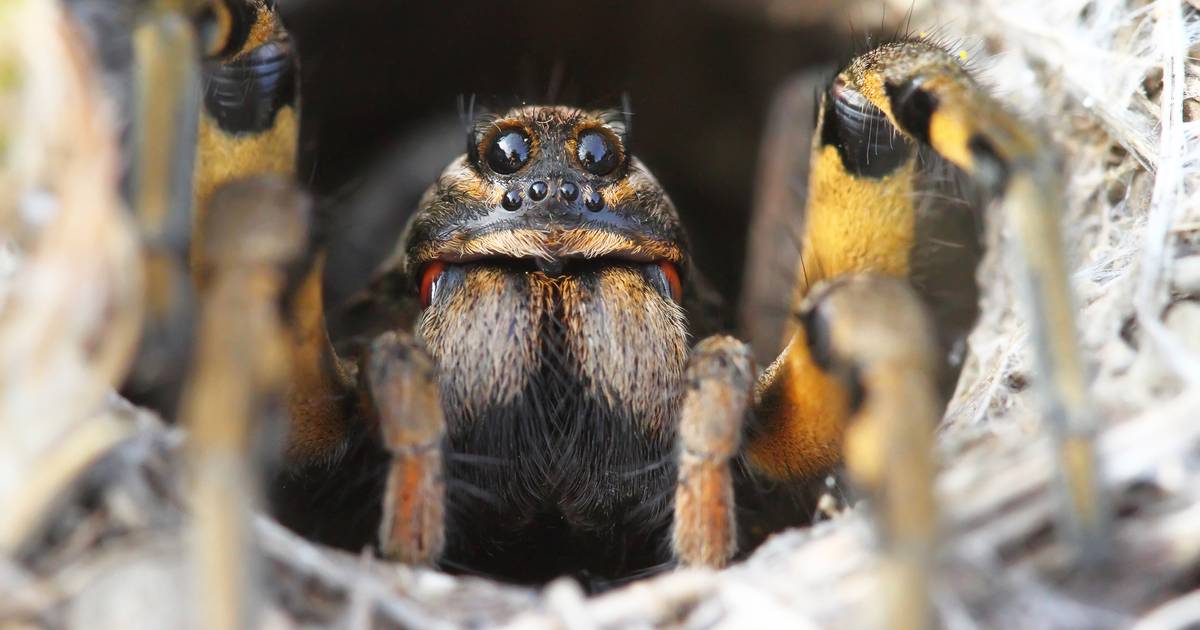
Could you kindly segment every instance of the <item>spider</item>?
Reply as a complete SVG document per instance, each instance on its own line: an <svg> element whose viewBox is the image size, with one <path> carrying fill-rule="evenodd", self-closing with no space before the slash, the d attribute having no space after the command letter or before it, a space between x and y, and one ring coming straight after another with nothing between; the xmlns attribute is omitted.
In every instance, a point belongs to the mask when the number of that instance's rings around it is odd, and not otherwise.
<svg viewBox="0 0 1200 630"><path fill-rule="evenodd" d="M630 112L535 104L468 118L466 147L424 194L393 255L350 307L366 341L334 350L321 301L322 253L307 246L308 203L292 182L297 110L292 48L272 6L258 0L218 0L199 7L200 42L208 54L193 177L192 274L203 302L196 383L209 362L282 394L288 418L281 474L272 482L270 501L281 521L315 538L349 547L373 544L389 559L533 583L568 573L597 586L679 565L722 567L779 527L808 523L826 478L843 466L874 503L901 576L920 576L931 552L936 528L930 480L932 431L957 372L959 351L976 314L974 269L982 253L980 215L986 200L996 200L1023 245L1027 306L1039 346L1046 414L1059 437L1068 520L1078 544L1095 549L1103 535L1103 506L1093 487L1083 387L1060 248L1054 159L1039 137L983 90L954 56L923 38L898 39L855 57L820 92L811 160L789 330L777 359L759 370L745 345L705 318L712 298L692 261L684 222L663 187L632 153ZM251 429L215 418L194 387L183 408L201 453L228 431L244 436ZM262 327L245 338L217 338L237 309ZM262 362L230 359L241 342L271 355ZM379 505L367 522L349 522L350 505ZM278 303L282 319L273 325L258 316Z"/></svg>

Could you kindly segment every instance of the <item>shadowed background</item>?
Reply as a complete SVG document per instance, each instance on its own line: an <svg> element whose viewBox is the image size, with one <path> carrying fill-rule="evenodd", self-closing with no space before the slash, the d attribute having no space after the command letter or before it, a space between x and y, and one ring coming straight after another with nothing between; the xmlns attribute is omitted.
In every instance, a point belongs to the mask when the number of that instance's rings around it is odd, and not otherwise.
<svg viewBox="0 0 1200 630"><path fill-rule="evenodd" d="M331 247L327 299L335 305L361 286L391 247L422 192L450 160L466 148L458 111L459 96L475 97L476 109L503 109L515 104L554 101L590 107L619 107L626 93L634 110L633 150L661 181L687 222L698 266L730 305L738 295L760 143L769 102L788 76L813 65L831 65L848 55L850 19L835 12L831 3L629 1L616 3L567 3L550 0L520 2L384 3L360 0L280 2L286 23L299 46L302 82L302 135L299 174L324 200L323 216Z"/></svg>

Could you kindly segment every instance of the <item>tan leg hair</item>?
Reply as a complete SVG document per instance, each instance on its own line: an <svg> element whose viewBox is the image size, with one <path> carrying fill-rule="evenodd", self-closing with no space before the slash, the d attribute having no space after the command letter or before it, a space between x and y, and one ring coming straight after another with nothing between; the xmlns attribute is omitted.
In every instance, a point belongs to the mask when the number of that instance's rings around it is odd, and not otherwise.
<svg viewBox="0 0 1200 630"><path fill-rule="evenodd" d="M736 551L737 536L731 462L739 450L749 406L754 370L749 348L734 338L721 336L705 339L693 349L685 377L688 389L684 399L679 426L679 468L672 537L675 556L685 566L722 567L731 559Z"/></svg>
<svg viewBox="0 0 1200 630"><path fill-rule="evenodd" d="M385 333L373 342L363 368L385 446L392 456L384 498L383 516L379 536L381 549L385 556L408 564L431 565L440 557L444 542L444 513L445 490L442 451L445 427L433 360L413 338L393 333Z"/></svg>

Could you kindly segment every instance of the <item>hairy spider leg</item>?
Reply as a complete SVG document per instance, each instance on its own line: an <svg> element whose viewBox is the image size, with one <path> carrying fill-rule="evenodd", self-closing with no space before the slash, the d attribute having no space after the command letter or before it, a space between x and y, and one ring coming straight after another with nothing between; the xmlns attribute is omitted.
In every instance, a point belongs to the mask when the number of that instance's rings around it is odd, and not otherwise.
<svg viewBox="0 0 1200 630"><path fill-rule="evenodd" d="M296 87L296 65L292 45L272 3L261 0L214 0L211 5L214 23L205 45L207 57L203 69L204 91L199 121L193 182L194 195L192 229L193 275L198 286L203 287L209 281L194 257L207 246L206 216L210 199L221 186L249 176L271 173L293 178L298 134L298 93ZM285 295L291 364L291 385L288 392L290 422L284 455L289 465L303 465L332 462L344 448L354 407L353 367L342 363L335 355L326 330L322 294L323 255L305 257L293 267L292 280Z"/></svg>
<svg viewBox="0 0 1200 630"><path fill-rule="evenodd" d="M134 75L131 157L128 178L128 200L138 222L142 243L146 313L139 348L139 355L123 389L136 400L173 413L178 401L179 385L188 362L194 326L194 298L186 269L192 195L191 184L200 93L198 37L189 18L161 1L142 6L133 31Z"/></svg>
<svg viewBox="0 0 1200 630"><path fill-rule="evenodd" d="M790 302L793 313L816 286L846 275L871 271L899 277L909 277L918 233L917 178L920 158L908 139L879 124L887 121L866 103L849 101L856 94L840 89L840 76L822 99L809 160L807 202L799 233L799 255ZM814 478L831 470L841 461L843 429L851 411L852 395L840 380L826 370L824 357L814 356L813 349L824 341L813 339L803 320L792 316L784 332L787 342L782 354L762 373L756 393L756 419L747 447L748 460L755 469L774 479L799 480Z"/></svg>
<svg viewBox="0 0 1200 630"><path fill-rule="evenodd" d="M217 188L228 181L256 174L273 173L288 176L294 175L298 130L298 94L296 88L296 66L292 46L273 6L262 0L211 0L215 23L210 41L205 42L206 57L202 71L204 90L198 124L196 158L193 179L192 257L203 248L205 215L209 199Z"/></svg>
<svg viewBox="0 0 1200 630"><path fill-rule="evenodd" d="M182 418L190 433L187 455L194 479L193 556L204 628L243 628L253 620L256 584L251 536L252 507L258 498L254 483L260 476L251 451L272 432L262 425L283 398L289 379L289 340L278 304L287 284L286 265L303 256L307 248L307 199L287 181L276 178L241 180L222 187L213 197L205 228L212 237L194 259L210 280L203 290L197 349L182 407Z"/></svg>
<svg viewBox="0 0 1200 630"><path fill-rule="evenodd" d="M754 364L747 346L731 337L715 336L704 339L692 349L684 380L686 389L678 426L678 471L672 532L672 546L675 557L681 565L721 567L733 558L737 550L737 531L732 462L740 449L742 435L750 409L754 376Z"/></svg>
<svg viewBox="0 0 1200 630"><path fill-rule="evenodd" d="M823 282L869 271L910 281L942 329L944 315L961 325L968 308L939 309L953 283L941 288L917 272L929 247L920 203L920 179L928 152L959 169L986 193L1001 202L1018 237L1028 311L1034 324L1038 363L1043 375L1045 415L1056 440L1066 496L1066 527L1085 560L1102 557L1106 514L1096 487L1094 456L1089 436L1090 425L1059 231L1060 188L1052 155L1037 137L982 90L953 56L926 41L889 43L853 60L824 93L813 150L794 301L802 304ZM824 326L815 325L810 308L795 320L786 349L760 378L747 453L751 467L771 478L799 480L818 474L839 462L844 447L848 470L869 488L900 480L910 469L923 469L917 447L893 452L889 441L842 432L875 387L859 374L850 379L835 377L836 326L854 331L852 310L889 315L897 308L863 293L854 309L843 309ZM920 548L933 534L933 502L924 516L913 511L904 520L912 548ZM876 342L906 347L914 354L926 340L896 321L890 322L894 339ZM977 257L959 264L973 272ZM896 404L926 404L921 401L897 400ZM928 368L936 375L941 359Z"/></svg>
<svg viewBox="0 0 1200 630"><path fill-rule="evenodd" d="M938 361L933 323L921 300L905 280L872 272L845 276L814 288L801 307L802 319L812 338L822 339L826 369L857 395L846 425L844 449L847 469L853 482L870 497L876 525L883 544L881 578L883 604L880 608L880 627L911 629L934 627L929 588L937 528L937 512L932 481L936 466L933 455L934 430L943 409L937 389Z"/></svg>
<svg viewBox="0 0 1200 630"><path fill-rule="evenodd" d="M445 496L444 467L442 447L446 434L434 361L412 336L388 331L373 341L362 366L372 404L367 406L375 409L384 444L391 456L379 535L380 548L386 557L409 564L432 565L438 560L444 546Z"/></svg>
<svg viewBox="0 0 1200 630"><path fill-rule="evenodd" d="M1031 321L1043 417L1055 443L1063 497L1062 526L1081 563L1100 562L1108 555L1107 508L1099 488L1092 436L1095 418L1086 396L1086 378L1078 345L1073 294L1068 279L1060 224L1063 201L1058 162L1039 134L1028 128L975 82L954 56L925 42L916 41L886 45L856 60L844 73L861 93L901 132L932 149L967 174L1002 205L1005 220L1013 229L1026 312Z"/></svg>
<svg viewBox="0 0 1200 630"><path fill-rule="evenodd" d="M187 450L195 484L193 559L206 628L244 627L253 617L253 565L249 531L259 469L252 449L273 433L263 420L289 390L292 343L279 306L292 283L288 270L303 260L308 247L308 200L283 179L245 179L262 174L289 175L296 144L292 63L272 9L258 0L170 1L163 0L140 8L133 37L135 62L133 143L129 195L142 232L147 270L146 292L151 314L144 331L142 353L155 355L145 362L162 382L176 382L174 371L191 364L179 412L191 435ZM195 353L191 358L192 318L192 292L201 298ZM182 262L190 241L191 277L199 282L194 289ZM243 124L247 117L260 121L270 109L268 127ZM133 376L134 390L159 384ZM155 402L170 410L174 405L173 392ZM277 92L285 98L263 98L263 91Z"/></svg>

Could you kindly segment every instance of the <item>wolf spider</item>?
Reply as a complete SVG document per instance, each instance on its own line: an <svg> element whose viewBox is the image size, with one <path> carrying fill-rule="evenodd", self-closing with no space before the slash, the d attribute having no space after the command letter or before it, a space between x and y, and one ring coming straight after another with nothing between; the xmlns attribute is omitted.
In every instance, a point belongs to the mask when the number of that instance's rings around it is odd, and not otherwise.
<svg viewBox="0 0 1200 630"><path fill-rule="evenodd" d="M193 394L183 404L199 452L247 442L249 413L205 407L202 375L225 375L232 385L279 392L288 415L282 467L269 494L279 520L314 538L351 548L374 544L388 559L538 583L566 573L598 586L676 565L723 566L781 527L807 523L827 477L842 466L871 499L902 585L918 589L934 544L932 432L957 373L961 345L977 313L975 269L982 252L980 213L987 200L998 203L1020 242L1027 308L1038 347L1046 415L1058 438L1070 528L1079 544L1096 546L1104 525L1085 434L1087 411L1060 242L1057 164L1041 139L982 89L952 54L921 38L888 42L851 60L822 90L812 147L809 187L786 342L776 361L758 371L745 344L716 330L705 314L713 297L692 263L684 224L667 194L630 150L628 110L594 111L562 106L526 106L469 119L465 154L452 162L424 195L393 254L364 293L350 303L362 342L338 354L326 331L321 296L322 253L307 246L307 202L289 178L296 149L296 96L292 50L272 7L260 0L199 2L201 44L207 51L195 166L191 269L204 305ZM220 337L233 312L258 323L244 337ZM277 303L283 319L268 321Z"/></svg>

